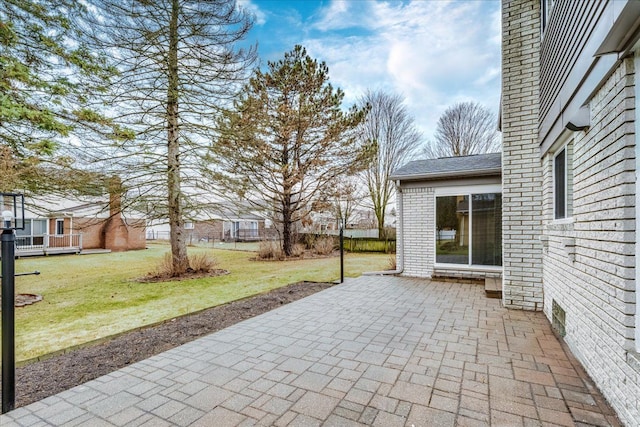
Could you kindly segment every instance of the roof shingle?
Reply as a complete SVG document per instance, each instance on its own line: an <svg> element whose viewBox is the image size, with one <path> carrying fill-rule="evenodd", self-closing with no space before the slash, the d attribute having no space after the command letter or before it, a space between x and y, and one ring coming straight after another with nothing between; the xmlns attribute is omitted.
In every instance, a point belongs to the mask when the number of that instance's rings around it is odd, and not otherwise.
<svg viewBox="0 0 640 427"><path fill-rule="evenodd" d="M398 180L418 180L439 179L448 177L465 176L501 175L501 153L489 153L476 155L420 160L412 161L393 172L389 179Z"/></svg>

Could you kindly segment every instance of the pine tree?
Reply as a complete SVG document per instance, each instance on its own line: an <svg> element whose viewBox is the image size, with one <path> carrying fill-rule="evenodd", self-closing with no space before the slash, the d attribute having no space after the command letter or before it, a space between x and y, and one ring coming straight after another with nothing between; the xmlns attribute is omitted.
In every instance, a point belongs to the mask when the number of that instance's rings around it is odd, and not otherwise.
<svg viewBox="0 0 640 427"><path fill-rule="evenodd" d="M114 123L92 105L96 95L107 91L108 85L116 70L108 65L107 58L91 51L86 45L80 22L87 17L88 11L83 2L71 1L2 0L0 4L0 145L0 154L3 176L12 178L2 182L2 191L25 191L29 193L48 193L67 190L68 178L73 175L77 167L66 151L71 134L81 138L110 138L121 141L131 138L131 134ZM82 187L83 180L70 179L76 188Z"/></svg>
<svg viewBox="0 0 640 427"><path fill-rule="evenodd" d="M202 157L214 134L216 118L225 105L229 105L248 76L248 72L256 57L255 48L242 49L237 47L252 26L252 16L229 0L161 0L155 1L123 0L93 0L96 12L90 26L93 30L93 45L96 51L113 53L113 64L119 74L103 99L114 121L135 131L135 139L126 142L108 141L93 145L86 153L86 161L121 177L126 196L124 201L149 214L149 218L169 218L173 274L180 275L189 269L184 231L185 215L196 210L206 189L199 170Z"/></svg>
<svg viewBox="0 0 640 427"><path fill-rule="evenodd" d="M280 227L282 235L282 249L287 256L291 256L295 224L308 213L315 198L340 175L361 167L367 154L366 148L357 137L357 128L365 115L365 110L353 107L347 111L342 110L343 92L330 85L327 64L311 58L302 46L296 46L291 52L285 53L284 59L269 63L267 72L256 70L233 109L226 113L220 123L220 137L212 146L211 160L212 176L228 190L263 212L273 212L272 218Z"/></svg>

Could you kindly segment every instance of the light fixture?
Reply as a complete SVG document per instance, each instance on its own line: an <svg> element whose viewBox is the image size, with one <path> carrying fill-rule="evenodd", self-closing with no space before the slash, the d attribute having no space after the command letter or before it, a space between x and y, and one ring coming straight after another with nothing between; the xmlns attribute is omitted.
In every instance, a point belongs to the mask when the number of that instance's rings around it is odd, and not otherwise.
<svg viewBox="0 0 640 427"><path fill-rule="evenodd" d="M587 130L590 126L590 110L588 105L580 108L571 118L565 125L566 128L574 132L579 131L583 131Z"/></svg>
<svg viewBox="0 0 640 427"><path fill-rule="evenodd" d="M24 229L24 195L16 193L0 193L0 207L2 219L1 230L9 230Z"/></svg>
<svg viewBox="0 0 640 427"><path fill-rule="evenodd" d="M2 228L5 229L11 229L11 223L14 218L14 216L13 212L9 210L6 210L2 212L3 225Z"/></svg>

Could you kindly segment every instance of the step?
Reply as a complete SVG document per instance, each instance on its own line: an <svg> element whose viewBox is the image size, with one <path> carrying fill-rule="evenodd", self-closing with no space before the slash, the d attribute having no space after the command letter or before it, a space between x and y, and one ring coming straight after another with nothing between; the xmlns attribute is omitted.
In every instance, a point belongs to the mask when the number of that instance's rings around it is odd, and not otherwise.
<svg viewBox="0 0 640 427"><path fill-rule="evenodd" d="M502 278L485 278L485 292L487 297L492 298L502 298Z"/></svg>

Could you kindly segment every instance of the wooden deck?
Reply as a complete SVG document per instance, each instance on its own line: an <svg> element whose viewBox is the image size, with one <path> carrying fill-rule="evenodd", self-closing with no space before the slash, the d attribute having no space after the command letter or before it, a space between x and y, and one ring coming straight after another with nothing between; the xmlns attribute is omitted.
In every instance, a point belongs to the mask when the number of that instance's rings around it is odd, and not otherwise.
<svg viewBox="0 0 640 427"><path fill-rule="evenodd" d="M83 250L79 247L61 247L59 248L38 248L20 249L16 249L15 253L16 257L42 256L60 254L79 254Z"/></svg>

